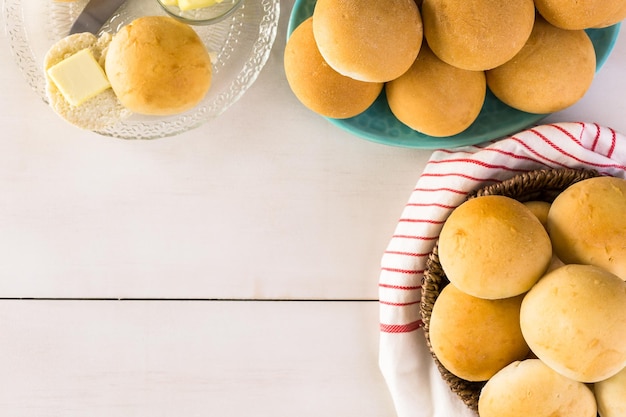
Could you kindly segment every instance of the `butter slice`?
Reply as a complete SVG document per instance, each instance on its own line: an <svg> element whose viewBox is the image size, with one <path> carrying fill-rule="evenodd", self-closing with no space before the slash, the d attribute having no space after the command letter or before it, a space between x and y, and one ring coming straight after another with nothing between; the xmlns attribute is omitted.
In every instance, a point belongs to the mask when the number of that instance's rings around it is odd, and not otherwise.
<svg viewBox="0 0 626 417"><path fill-rule="evenodd" d="M184 11L196 9L213 6L217 3L220 3L224 0L178 0L178 5L180 9Z"/></svg>
<svg viewBox="0 0 626 417"><path fill-rule="evenodd" d="M166 6L178 6L178 0L161 0L161 3Z"/></svg>
<svg viewBox="0 0 626 417"><path fill-rule="evenodd" d="M47 72L54 83L68 102L74 106L78 106L93 97L111 87L108 79L103 69L98 63L89 49L83 49L60 62L49 68Z"/></svg>

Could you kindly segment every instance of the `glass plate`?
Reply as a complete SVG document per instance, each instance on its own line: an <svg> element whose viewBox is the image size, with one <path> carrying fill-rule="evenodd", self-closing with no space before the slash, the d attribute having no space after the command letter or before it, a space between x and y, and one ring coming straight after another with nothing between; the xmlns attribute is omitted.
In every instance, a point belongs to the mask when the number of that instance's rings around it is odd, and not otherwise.
<svg viewBox="0 0 626 417"><path fill-rule="evenodd" d="M161 117L134 115L118 124L98 132L102 135L126 139L150 139L176 135L197 127L209 120L214 119L235 103L254 82L267 60L276 36L279 13L279 0L244 0L236 12L223 21L209 26L194 26L212 56L213 66L213 75L211 88L202 102L192 110L175 116ZM70 27L88 1L80 0L73 2L56 2L52 0L5 0L3 12L7 34L14 59L31 87L47 103L43 65L44 55L54 43L68 34ZM148 15L166 15L156 0L128 0L105 25L102 30L114 33L137 17Z"/></svg>
<svg viewBox="0 0 626 417"><path fill-rule="evenodd" d="M327 119L332 123L340 128L357 136L371 141L388 145L412 148L431 149L456 147L475 144L502 137L522 130L536 123L548 115L527 113L512 108L503 103L488 90L483 107L476 121L466 130L456 135L442 138L429 136L418 132L411 129L397 120L390 110L383 90L381 94L372 106L363 113L348 119ZM614 46L620 27L620 23L607 28L587 30L595 49L597 58L596 65L596 72L604 64ZM316 0L296 0L292 9L288 26L288 37L297 26L313 14Z"/></svg>

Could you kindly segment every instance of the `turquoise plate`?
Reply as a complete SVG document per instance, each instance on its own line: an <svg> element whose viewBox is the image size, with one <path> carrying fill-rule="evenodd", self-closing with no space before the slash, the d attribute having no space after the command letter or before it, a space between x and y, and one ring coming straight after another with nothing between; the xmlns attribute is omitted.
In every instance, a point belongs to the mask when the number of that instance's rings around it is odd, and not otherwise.
<svg viewBox="0 0 626 417"><path fill-rule="evenodd" d="M523 130L544 118L547 114L531 114L514 109L501 102L488 90L483 107L476 121L466 130L456 135L447 137L433 137L414 131L396 119L389 109L384 91L365 113L346 119L333 119L327 118L330 122L344 130L364 139L387 145L411 148L432 149L453 147L476 144L508 135ZM590 29L586 31L592 40L596 53L596 72L604 64L615 44L620 28L620 23L610 27L601 29ZM316 0L296 0L292 9L288 25L288 37L297 26L312 15Z"/></svg>

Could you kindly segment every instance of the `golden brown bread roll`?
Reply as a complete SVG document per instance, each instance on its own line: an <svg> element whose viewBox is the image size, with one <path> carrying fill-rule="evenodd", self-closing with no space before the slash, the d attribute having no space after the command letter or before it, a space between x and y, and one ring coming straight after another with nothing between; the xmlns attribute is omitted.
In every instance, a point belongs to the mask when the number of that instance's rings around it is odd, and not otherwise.
<svg viewBox="0 0 626 417"><path fill-rule="evenodd" d="M626 368L625 368L617 374L607 379L594 384L594 391L598 406L600 417L622 417L626 416Z"/></svg>
<svg viewBox="0 0 626 417"><path fill-rule="evenodd" d="M318 0L313 11L313 31L320 53L332 68L341 74L358 80L372 82L385 82L398 77L408 69L416 58L422 42L423 32L421 16L414 0Z"/></svg>
<svg viewBox="0 0 626 417"><path fill-rule="evenodd" d="M477 297L492 299L512 297L528 291L548 268L552 257L551 243L548 234L540 222L524 204L511 198L497 195L491 195L471 199L463 203L453 211L444 224L439 237L439 258L441 265L449 280L463 291Z"/></svg>
<svg viewBox="0 0 626 417"><path fill-rule="evenodd" d="M284 67L288 83L292 91L300 101L308 108L321 115L332 118L346 118L355 116L366 110L375 100L382 90L384 84L359 81L340 74L328 65L319 52L313 34L313 18L308 18L295 29L287 42L284 53Z"/></svg>
<svg viewBox="0 0 626 417"><path fill-rule="evenodd" d="M614 375L626 366L626 283L616 276L598 267L587 265L572 264L563 266L546 274L525 296L521 306L520 323L522 332L526 341L535 355L555 371L571 379L582 382L591 383L606 379Z"/></svg>
<svg viewBox="0 0 626 417"><path fill-rule="evenodd" d="M548 215L548 231L552 241L554 252L566 263L576 263L597 265L626 280L626 180L613 177L596 177L573 184L561 193L554 201Z"/></svg>
<svg viewBox="0 0 626 417"><path fill-rule="evenodd" d="M606 27L617 23L626 18L626 1L622 0L536 0L535 4L540 14L547 20L554 25L561 28L571 30Z"/></svg>
<svg viewBox="0 0 626 417"><path fill-rule="evenodd" d="M528 201L523 204L529 208L531 212L535 215L547 231L547 218L551 205L552 204L544 201ZM552 258L550 264L546 272L548 272L557 268L565 264L558 258L553 249Z"/></svg>
<svg viewBox="0 0 626 417"><path fill-rule="evenodd" d="M422 6L422 14L424 29L424 36L434 53L441 59L451 65L470 70L486 70L500 65L512 58L524 45L532 30L535 13L533 0L518 0L514 1L496 0L463 1L453 0L424 0Z"/></svg>
<svg viewBox="0 0 626 417"><path fill-rule="evenodd" d="M491 91L503 102L516 109L531 113L542 114L560 111L570 106L582 98L591 85L596 71L596 59L594 47L588 35L582 30L573 31L557 28L538 16L531 35L524 47L510 60L496 68L487 71L487 84Z"/></svg>
<svg viewBox="0 0 626 417"><path fill-rule="evenodd" d="M204 98L210 87L212 78L212 66L208 51L195 31L189 26L170 17L160 16L145 16L137 19L125 26L113 37L108 50L105 68L114 92L126 107L136 113L151 115L170 115L184 112L194 107Z"/></svg>
<svg viewBox="0 0 626 417"><path fill-rule="evenodd" d="M480 417L597 417L597 406L592 392L587 386L579 382L573 381L557 373L548 367L538 359L530 359L510 364L499 372L484 386L479 397L478 408Z"/></svg>
<svg viewBox="0 0 626 417"><path fill-rule="evenodd" d="M454 135L465 130L476 120L484 103L486 91L486 84L484 72L464 70L447 64L434 55L426 43L424 43L417 58L409 70L399 77L387 83L385 87L388 104L392 112L398 120L415 130L430 136L441 137Z"/></svg>
<svg viewBox="0 0 626 417"><path fill-rule="evenodd" d="M430 320L429 333L432 350L445 368L460 378L471 381L486 381L505 366L514 361L524 359L530 351L520 330L519 317L522 296L496 300L488 300L470 296L456 288L453 284L449 284L440 293L433 306Z"/></svg>
<svg viewBox="0 0 626 417"><path fill-rule="evenodd" d="M524 205L529 208L532 213L537 217L544 227L547 227L547 219L549 211L551 205L549 202L541 201L529 201L524 203Z"/></svg>

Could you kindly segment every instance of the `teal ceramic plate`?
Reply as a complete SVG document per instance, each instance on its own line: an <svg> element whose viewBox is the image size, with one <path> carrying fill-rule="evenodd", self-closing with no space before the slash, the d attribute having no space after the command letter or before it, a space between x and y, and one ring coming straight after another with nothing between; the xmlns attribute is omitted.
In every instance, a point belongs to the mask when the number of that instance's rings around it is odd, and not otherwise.
<svg viewBox="0 0 626 417"><path fill-rule="evenodd" d="M542 114L532 114L516 110L499 101L492 93L488 91L484 105L477 119L468 129L456 135L443 138L433 137L419 133L407 127L394 117L389 108L384 91L369 109L357 116L346 119L327 119L332 123L344 130L364 139L383 144L403 147L428 149L447 148L475 144L502 137L522 130L536 123L548 115ZM586 30L596 49L597 63L596 72L604 64L614 46L620 27L620 23L607 28ZM297 26L312 15L316 0L296 0L290 16L288 27L288 37Z"/></svg>

